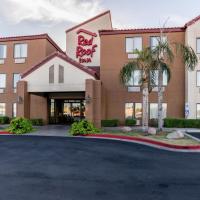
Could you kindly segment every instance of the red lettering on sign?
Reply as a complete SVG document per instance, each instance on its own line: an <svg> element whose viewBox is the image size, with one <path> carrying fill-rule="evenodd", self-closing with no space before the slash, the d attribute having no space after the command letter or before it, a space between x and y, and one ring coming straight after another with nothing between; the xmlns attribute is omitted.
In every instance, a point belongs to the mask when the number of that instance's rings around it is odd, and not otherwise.
<svg viewBox="0 0 200 200"><path fill-rule="evenodd" d="M92 62L92 58L93 58L95 51L96 53L97 44L93 44L94 42L94 37L97 37L96 33L94 33L87 31L83 29L77 31L78 37L78 45L76 49L76 58L79 58L79 62L82 63L88 63ZM82 32L89 35L88 36L87 39L84 35L80 34Z"/></svg>

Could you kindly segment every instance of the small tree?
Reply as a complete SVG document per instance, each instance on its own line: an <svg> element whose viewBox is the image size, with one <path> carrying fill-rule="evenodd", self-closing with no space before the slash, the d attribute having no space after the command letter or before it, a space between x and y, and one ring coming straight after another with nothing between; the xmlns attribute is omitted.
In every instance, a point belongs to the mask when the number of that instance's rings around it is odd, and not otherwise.
<svg viewBox="0 0 200 200"><path fill-rule="evenodd" d="M123 85L128 86L129 83L132 77L135 70L139 70L141 71L141 75L139 78L139 82L141 83L141 87L143 96L142 108L143 106L142 122L143 130L145 133L148 129L149 112L148 114L149 106L149 94L152 90L155 85L156 75L154 72L158 69L158 62L156 58L155 60L155 56L152 51L149 47L141 51L136 50L136 51L132 52L137 55L135 56L138 57L134 59L130 62L124 65L120 72L120 79ZM167 72L168 73L170 72L168 66L164 64L162 65L161 66L162 70ZM171 75L167 76L170 77L170 76Z"/></svg>
<svg viewBox="0 0 200 200"><path fill-rule="evenodd" d="M163 32L162 28L160 32L160 36L158 39L158 44L153 50L154 57L156 60L157 65L158 63L158 130L161 131L163 130L163 118L162 120L163 112L162 106L163 102L163 87L162 82L163 84L163 79L162 66L164 65L170 70L168 63L172 63L174 59L173 46L176 50L176 54L181 54L182 57L185 65L188 70L194 70L197 64L198 60L198 59L192 47L187 46L183 44L179 44L175 43L170 44L167 40L163 39L166 37L163 33Z"/></svg>

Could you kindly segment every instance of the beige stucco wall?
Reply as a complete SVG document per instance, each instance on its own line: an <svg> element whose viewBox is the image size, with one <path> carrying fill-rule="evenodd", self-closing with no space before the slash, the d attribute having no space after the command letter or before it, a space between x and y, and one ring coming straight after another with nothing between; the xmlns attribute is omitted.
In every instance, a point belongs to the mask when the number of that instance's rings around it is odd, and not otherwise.
<svg viewBox="0 0 200 200"><path fill-rule="evenodd" d="M200 103L200 87L197 87L196 84L196 71L199 70L200 70L200 61L194 71L190 71L186 70L186 84L185 88L186 92L185 91L186 97L186 103L188 103L190 112L188 118L196 118L196 104L199 103ZM192 47L195 51L196 53L196 38L199 37L200 37L200 21L197 21L197 22L187 28L185 36L186 44ZM197 56L200 57L200 55Z"/></svg>
<svg viewBox="0 0 200 200"><path fill-rule="evenodd" d="M76 50L78 43L77 30L81 29L85 29L86 30L97 34L97 37L94 37L94 41L93 44L97 44L97 46L96 51L92 59L92 62L90 63L82 63L83 65L90 66L100 66L100 39L98 31L104 29L111 29L112 27L110 16L110 13L108 13L91 21L85 24L74 29L69 32L66 32L66 54L73 59L77 61L79 61L80 60L76 58ZM88 35L84 33L82 34L84 36L89 39Z"/></svg>
<svg viewBox="0 0 200 200"><path fill-rule="evenodd" d="M28 85L28 92L58 92L81 91L85 91L85 80L88 79L94 79L94 77L83 71L74 66L69 63L58 57L55 57L49 61L39 68L34 71L22 80L27 81ZM58 83L58 77L59 65L63 66L64 68L64 83ZM49 84L49 67L51 66L54 65L54 82L53 84Z"/></svg>

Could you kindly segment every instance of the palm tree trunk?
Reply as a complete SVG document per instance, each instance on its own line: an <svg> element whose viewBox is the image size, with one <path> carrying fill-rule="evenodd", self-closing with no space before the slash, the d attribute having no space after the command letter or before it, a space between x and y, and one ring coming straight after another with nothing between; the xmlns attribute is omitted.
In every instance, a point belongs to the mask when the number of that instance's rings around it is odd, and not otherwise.
<svg viewBox="0 0 200 200"><path fill-rule="evenodd" d="M148 106L149 102L149 94L148 87L148 83L144 83L143 86L143 108L142 117L142 121L143 131L146 132L148 131L148 116L149 110Z"/></svg>
<svg viewBox="0 0 200 200"><path fill-rule="evenodd" d="M163 73L161 67L158 71L158 131L162 131L163 129L163 111L162 107L163 101Z"/></svg>

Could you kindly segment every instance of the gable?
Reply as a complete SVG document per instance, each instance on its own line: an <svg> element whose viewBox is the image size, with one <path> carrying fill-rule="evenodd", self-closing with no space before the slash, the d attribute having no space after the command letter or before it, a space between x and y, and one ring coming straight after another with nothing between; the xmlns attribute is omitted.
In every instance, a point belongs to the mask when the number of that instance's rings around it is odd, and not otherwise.
<svg viewBox="0 0 200 200"><path fill-rule="evenodd" d="M22 80L27 81L28 85L28 92L66 92L85 91L85 80L88 79L95 79L94 76L93 76L82 70L76 67L70 63L63 59L57 56L53 57L53 58L42 64L37 68L30 73L25 76L22 76ZM52 76L54 77L52 80ZM63 77L62 75L63 72ZM64 81L59 81L62 80Z"/></svg>

